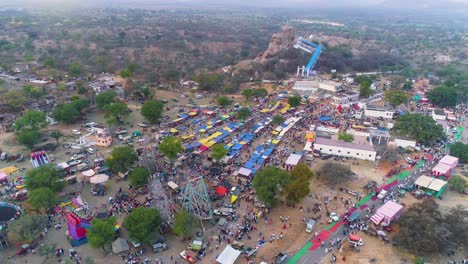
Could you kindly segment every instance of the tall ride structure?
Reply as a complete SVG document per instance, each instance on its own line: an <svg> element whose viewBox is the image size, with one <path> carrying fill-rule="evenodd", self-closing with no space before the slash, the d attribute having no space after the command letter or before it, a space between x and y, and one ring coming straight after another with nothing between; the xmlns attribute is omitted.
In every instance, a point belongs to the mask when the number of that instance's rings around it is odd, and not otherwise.
<svg viewBox="0 0 468 264"><path fill-rule="evenodd" d="M185 209L190 213L194 215L200 219L211 219L213 215L210 198L208 194L207 190L203 176L201 176L196 178L189 180L185 187L183 200L182 204Z"/></svg>
<svg viewBox="0 0 468 264"><path fill-rule="evenodd" d="M312 53L312 56L306 66L298 66L297 72L297 76L301 75L302 76L309 76L309 75L314 67L320 55L324 48L321 45L313 43L309 41L305 40L301 37L299 37L294 45L294 48L299 49L301 49L309 53Z"/></svg>
<svg viewBox="0 0 468 264"><path fill-rule="evenodd" d="M162 185L161 181L156 175L152 175L150 183L150 191L152 195L153 199L153 204L155 208L159 211L164 223L168 228L173 226L174 211L175 211L174 205L168 196Z"/></svg>

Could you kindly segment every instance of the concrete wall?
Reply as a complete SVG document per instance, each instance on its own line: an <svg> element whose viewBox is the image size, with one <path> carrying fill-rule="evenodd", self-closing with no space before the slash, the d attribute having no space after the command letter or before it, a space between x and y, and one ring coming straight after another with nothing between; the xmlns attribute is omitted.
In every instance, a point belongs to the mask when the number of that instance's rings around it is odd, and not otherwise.
<svg viewBox="0 0 468 264"><path fill-rule="evenodd" d="M409 146L411 147L415 147L416 145L416 141L412 140L401 139L395 138L394 141L395 145L399 147L405 148Z"/></svg>
<svg viewBox="0 0 468 264"><path fill-rule="evenodd" d="M371 110L366 108L364 113L366 117L380 117L390 119L394 118L393 117L394 112L392 111L383 111Z"/></svg>

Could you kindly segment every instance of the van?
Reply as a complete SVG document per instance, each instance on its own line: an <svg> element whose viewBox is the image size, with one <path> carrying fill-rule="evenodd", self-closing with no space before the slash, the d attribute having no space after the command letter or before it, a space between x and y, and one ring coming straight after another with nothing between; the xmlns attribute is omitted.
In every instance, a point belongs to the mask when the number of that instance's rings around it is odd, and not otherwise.
<svg viewBox="0 0 468 264"><path fill-rule="evenodd" d="M306 231L307 233L311 233L315 224L315 220L311 219L307 222Z"/></svg>
<svg viewBox="0 0 468 264"><path fill-rule="evenodd" d="M0 160L6 160L8 156L6 152L2 152L0 155Z"/></svg>

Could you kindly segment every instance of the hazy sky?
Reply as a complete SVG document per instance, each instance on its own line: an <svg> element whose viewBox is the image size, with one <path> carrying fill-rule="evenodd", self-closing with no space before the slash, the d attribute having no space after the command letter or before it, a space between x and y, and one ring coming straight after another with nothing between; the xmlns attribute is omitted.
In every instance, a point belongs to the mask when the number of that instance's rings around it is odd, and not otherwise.
<svg viewBox="0 0 468 264"><path fill-rule="evenodd" d="M55 5L59 6L76 5L84 5L88 6L92 5L107 6L111 5L113 6L147 7L151 6L156 7L159 5L176 7L178 6L183 7L191 5L198 5L233 6L237 5L242 6L277 7L309 7L313 8L322 7L381 7L404 8L442 9L463 8L468 6L468 0L0 0L0 7L6 6L19 5L33 7L45 5Z"/></svg>

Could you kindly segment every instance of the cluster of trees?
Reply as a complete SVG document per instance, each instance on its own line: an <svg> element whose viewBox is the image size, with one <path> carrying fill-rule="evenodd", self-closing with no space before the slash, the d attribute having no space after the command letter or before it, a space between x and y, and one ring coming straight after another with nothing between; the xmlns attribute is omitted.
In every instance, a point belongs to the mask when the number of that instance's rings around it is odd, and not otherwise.
<svg viewBox="0 0 468 264"><path fill-rule="evenodd" d="M202 73L193 77L193 80L198 83L200 88L206 91L214 91L220 88L223 84L223 75L215 73Z"/></svg>
<svg viewBox="0 0 468 264"><path fill-rule="evenodd" d="M427 143L433 142L444 137L443 129L432 117L419 114L406 114L399 117L396 122L394 128L393 126L392 132L394 135L413 138L417 140L418 142Z"/></svg>
<svg viewBox="0 0 468 264"><path fill-rule="evenodd" d="M101 93L95 97L95 102L98 108L104 111L107 124L122 124L124 120L130 113L130 111L125 103L117 101L116 100L117 95L115 91L110 90Z"/></svg>
<svg viewBox="0 0 468 264"><path fill-rule="evenodd" d="M160 121L161 118L164 110L164 106L162 102L155 100L151 100L144 103L140 111L141 114L149 123L154 124Z"/></svg>
<svg viewBox="0 0 468 264"><path fill-rule="evenodd" d="M138 160L138 156L135 151L134 148L127 146L118 146L113 149L111 153L107 158L105 162L105 165L112 169L114 171L124 173L132 166L134 162Z"/></svg>
<svg viewBox="0 0 468 264"><path fill-rule="evenodd" d="M47 164L30 170L26 172L25 185L29 192L28 195L28 203L33 209L40 210L44 211L54 206L58 198L56 193L61 191L64 186L64 182L62 181L58 171L54 165Z"/></svg>
<svg viewBox="0 0 468 264"><path fill-rule="evenodd" d="M418 256L429 256L436 253L445 254L448 249L455 249L462 245L468 241L468 230L466 226L465 220L468 214L464 209L458 207L451 209L449 213L445 215L440 211L437 203L431 198L425 198L422 203L415 204L408 209L398 221L399 229L394 239L400 247Z"/></svg>
<svg viewBox="0 0 468 264"><path fill-rule="evenodd" d="M384 94L384 99L391 105L395 107L399 106L408 102L409 98L409 96L406 92L399 90L386 90Z"/></svg>
<svg viewBox="0 0 468 264"><path fill-rule="evenodd" d="M461 142L456 142L450 146L450 155L457 157L458 157L461 162L468 162L468 144L465 144Z"/></svg>
<svg viewBox="0 0 468 264"><path fill-rule="evenodd" d="M354 140L354 136L351 134L344 133L339 133L338 138L338 139L345 142L353 142Z"/></svg>
<svg viewBox="0 0 468 264"><path fill-rule="evenodd" d="M171 163L175 161L177 158L179 153L183 150L182 145L181 139L176 137L170 136L165 138L164 138L158 147L158 150L164 155L171 161Z"/></svg>
<svg viewBox="0 0 468 264"><path fill-rule="evenodd" d="M18 142L31 149L39 142L40 136L39 130L47 125L46 116L44 112L40 111L30 110L32 111L27 111L19 118L13 123L13 128L15 132Z"/></svg>
<svg viewBox="0 0 468 264"><path fill-rule="evenodd" d="M268 92L265 88L261 88L253 89L247 88L242 91L242 96L244 96L246 100L249 100L252 96L259 97L265 97L268 93Z"/></svg>
<svg viewBox="0 0 468 264"><path fill-rule="evenodd" d="M123 78L128 78L132 77L135 73L140 67L138 64L134 63L129 63L126 68L121 70L120 72L120 76Z"/></svg>
<svg viewBox="0 0 468 264"><path fill-rule="evenodd" d="M315 176L315 173L311 171L307 164L302 163L295 166L291 172L291 173L273 166L266 167L256 173L253 182L253 186L256 192L257 197L264 203L269 206L274 206L278 200L282 195L290 203L294 204L299 202L310 193L309 181Z"/></svg>
<svg viewBox="0 0 468 264"><path fill-rule="evenodd" d="M246 107L243 107L239 109L237 113L237 117L241 120L245 121L249 116L250 118L251 112L250 108Z"/></svg>
<svg viewBox="0 0 468 264"><path fill-rule="evenodd" d="M459 175L453 175L448 181L448 182L455 191L460 192L464 192L466 187L468 186L466 179Z"/></svg>
<svg viewBox="0 0 468 264"><path fill-rule="evenodd" d="M220 107L224 108L231 104L232 102L228 97L224 96L218 96L216 99L217 103Z"/></svg>
<svg viewBox="0 0 468 264"><path fill-rule="evenodd" d="M228 152L224 144L216 144L211 147L211 156L214 160L218 161L222 159Z"/></svg>
<svg viewBox="0 0 468 264"><path fill-rule="evenodd" d="M296 95L288 97L288 104L292 107L298 107L300 105L301 101L301 97L299 95Z"/></svg>
<svg viewBox="0 0 468 264"><path fill-rule="evenodd" d="M332 186L335 186L339 184L343 184L352 179L353 174L354 174L350 169L350 168L344 165L335 162L329 161L322 166L318 172L318 174L321 178L325 179L326 182Z"/></svg>
<svg viewBox="0 0 468 264"><path fill-rule="evenodd" d="M66 124L70 124L74 123L80 119L82 110L83 110L88 106L89 102L86 98L74 98L71 103L67 104L59 104L56 106L54 111L52 115L53 118L58 121Z"/></svg>

